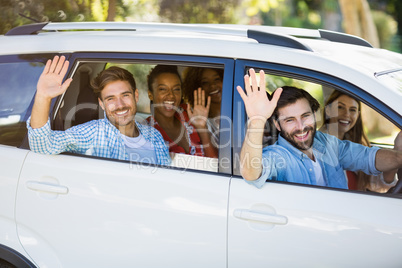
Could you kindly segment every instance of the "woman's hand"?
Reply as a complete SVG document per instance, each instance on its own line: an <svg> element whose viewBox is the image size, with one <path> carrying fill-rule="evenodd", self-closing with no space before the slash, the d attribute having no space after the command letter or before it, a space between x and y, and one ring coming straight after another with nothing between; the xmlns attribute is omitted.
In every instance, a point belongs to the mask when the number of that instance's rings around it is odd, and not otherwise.
<svg viewBox="0 0 402 268"><path fill-rule="evenodd" d="M205 91L200 88L197 89L199 90L194 90L194 106L192 111L189 103L187 106L187 110L191 124L195 126L197 129L206 128L209 111L210 108L211 98L209 95L205 104Z"/></svg>

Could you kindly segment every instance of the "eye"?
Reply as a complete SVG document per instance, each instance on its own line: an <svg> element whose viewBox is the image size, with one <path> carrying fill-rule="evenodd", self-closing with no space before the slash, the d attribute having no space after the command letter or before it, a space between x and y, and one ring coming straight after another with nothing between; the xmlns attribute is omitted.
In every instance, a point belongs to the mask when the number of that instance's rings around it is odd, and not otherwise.
<svg viewBox="0 0 402 268"><path fill-rule="evenodd" d="M340 105L338 105L338 110L344 110L346 108L344 106Z"/></svg>

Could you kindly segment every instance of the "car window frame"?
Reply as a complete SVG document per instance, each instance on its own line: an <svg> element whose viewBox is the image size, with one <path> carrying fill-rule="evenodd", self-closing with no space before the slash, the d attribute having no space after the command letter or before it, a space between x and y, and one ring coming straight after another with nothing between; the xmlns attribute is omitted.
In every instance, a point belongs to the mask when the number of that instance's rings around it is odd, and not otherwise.
<svg viewBox="0 0 402 268"><path fill-rule="evenodd" d="M231 120L221 120L220 130L225 129L229 131L220 132L220 144L226 143L226 146L220 146L219 151L218 168L217 172L203 170L193 169L193 171L206 172L211 173L232 175L232 132L231 134L233 86L234 59L226 58L187 55L175 55L140 53L131 53L109 52L105 53L93 52L78 52L73 54L69 57L70 65L67 73L66 78L72 77L77 69L79 62L92 61L108 62L117 61L132 63L149 63L155 64L163 62L167 64L188 65L188 66L200 64L204 66L223 65L224 70L221 111L221 117L229 118ZM64 94L58 97L51 109L50 116L52 124L57 112L60 103L64 96ZM94 157L84 155L72 154L81 157ZM171 168L182 170L184 168L168 166ZM139 163L136 164L149 166L151 164ZM100 158L104 160L117 160L113 159Z"/></svg>
<svg viewBox="0 0 402 268"><path fill-rule="evenodd" d="M235 67L235 79L234 84L242 86L244 89L244 82L243 78L249 68L253 68L257 70L262 69L268 74L270 74L292 78L325 85L349 94L368 106L401 129L402 123L402 117L378 98L368 93L361 88L342 79L326 73L305 69L301 67L289 66L281 64L240 59L237 59ZM239 134L233 137L233 143L234 144L233 151L234 157L233 166L233 175L241 179L240 168L240 162L239 158L242 142L245 137L247 122L247 117L244 104L239 94L234 94L233 100L234 114L233 118L239 118L239 120L234 121L233 132Z"/></svg>
<svg viewBox="0 0 402 268"><path fill-rule="evenodd" d="M18 54L0 55L0 64L11 63L35 62L43 62L43 70L45 66L47 61L47 60L52 58L57 55L62 55L58 53L30 53L26 54ZM26 122L31 115L31 113L36 93L36 82L31 86L35 92L31 101L23 118L21 118L21 122ZM28 135L26 134L19 146L16 148L25 149L29 149ZM68 59L71 55L71 53L62 53ZM55 103L55 99L53 99L51 105L51 110Z"/></svg>

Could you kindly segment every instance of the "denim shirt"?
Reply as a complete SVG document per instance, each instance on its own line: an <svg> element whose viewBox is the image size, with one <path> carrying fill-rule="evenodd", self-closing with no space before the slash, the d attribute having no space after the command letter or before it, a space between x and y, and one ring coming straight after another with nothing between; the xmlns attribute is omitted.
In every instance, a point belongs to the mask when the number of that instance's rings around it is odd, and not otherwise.
<svg viewBox="0 0 402 268"><path fill-rule="evenodd" d="M62 152L71 152L81 154L87 154L102 157L123 160L130 160L124 142L118 129L109 122L105 117L104 119L94 120L72 127L64 131L53 131L50 127L50 119L42 128L33 129L30 125L30 117L27 122L28 134L30 148L33 152L45 154L58 154ZM135 122L142 136L143 135L145 139L153 144L157 160L157 164L165 165L169 165L171 161L167 147L160 132L154 128Z"/></svg>
<svg viewBox="0 0 402 268"><path fill-rule="evenodd" d="M347 179L343 170L359 171L360 170L368 174L377 175L381 173L375 167L375 160L376 152L380 149L377 147L368 147L348 141L340 140L333 136L317 131L312 146L314 156L321 166L326 186L337 188L348 189ZM317 185L312 160L305 154L300 151L279 135L278 141L274 145L268 146L263 149L263 160L262 158L263 170L261 176L256 180L247 182L261 188L267 180L292 182L313 185Z"/></svg>

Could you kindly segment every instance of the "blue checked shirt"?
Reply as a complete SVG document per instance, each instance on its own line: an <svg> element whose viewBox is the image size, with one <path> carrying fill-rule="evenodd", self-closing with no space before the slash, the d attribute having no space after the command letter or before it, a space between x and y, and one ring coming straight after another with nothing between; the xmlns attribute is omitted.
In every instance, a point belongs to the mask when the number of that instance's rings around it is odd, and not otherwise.
<svg viewBox="0 0 402 268"><path fill-rule="evenodd" d="M36 153L49 154L58 154L64 152L71 152L81 154L88 154L100 157L110 158L122 160L130 160L123 140L119 130L109 122L106 118L97 120L93 120L70 128L64 131L53 131L50 127L50 119L42 128L33 129L30 125L30 117L27 122L28 134L30 149ZM136 122L137 127L145 139L153 145L157 159L157 164L164 165L169 165L171 161L168 150L161 134L155 128L143 125Z"/></svg>
<svg viewBox="0 0 402 268"><path fill-rule="evenodd" d="M317 131L312 146L314 155L321 167L326 186L345 189L348 189L347 179L344 170L358 171L360 170L367 174L377 175L381 173L375 167L375 157L379 147L367 147L359 144L344 140L340 140L333 136ZM315 174L312 161L308 156L293 146L279 134L278 140L274 145L268 146L263 149L262 159L263 163L263 170L260 178L254 181L246 181L260 188L265 184L266 180L283 181L306 184L317 185Z"/></svg>

